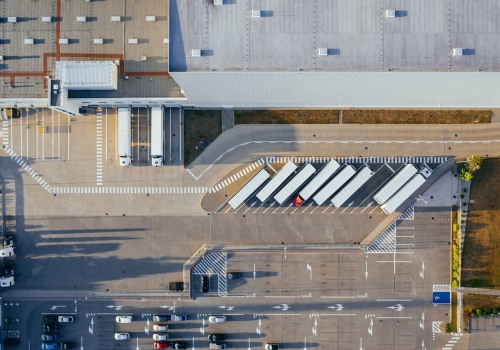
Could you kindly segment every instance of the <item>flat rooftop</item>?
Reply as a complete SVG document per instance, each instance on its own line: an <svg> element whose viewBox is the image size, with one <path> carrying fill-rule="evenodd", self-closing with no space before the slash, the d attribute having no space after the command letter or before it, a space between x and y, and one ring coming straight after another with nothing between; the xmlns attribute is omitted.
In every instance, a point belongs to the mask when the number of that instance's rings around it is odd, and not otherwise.
<svg viewBox="0 0 500 350"><path fill-rule="evenodd" d="M500 69L500 0L465 1L461 0L391 0L377 1L355 0L317 0L313 2L301 0L224 0L224 5L215 6L212 0L170 0L170 72L195 71L399 71L492 71ZM462 56L452 56L453 48L463 48ZM395 10L394 17L386 17L386 10ZM260 10L260 17L254 17L251 10ZM319 55L319 48L326 49L326 55Z"/></svg>
<svg viewBox="0 0 500 350"><path fill-rule="evenodd" d="M0 48L3 59L0 63L0 98L34 98L47 97L47 87L43 80L45 76L55 77L55 62L69 60L93 61L116 60L120 61L120 68L117 91L89 91L72 92L73 95L108 97L181 97L180 88L168 74L168 1L162 0L132 1L83 1L47 0L33 1L3 0L0 9Z"/></svg>

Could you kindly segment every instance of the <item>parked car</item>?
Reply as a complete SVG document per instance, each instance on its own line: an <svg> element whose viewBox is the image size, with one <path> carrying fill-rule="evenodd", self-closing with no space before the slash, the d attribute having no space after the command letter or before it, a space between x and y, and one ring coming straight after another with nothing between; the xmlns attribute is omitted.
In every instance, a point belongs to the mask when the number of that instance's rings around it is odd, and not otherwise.
<svg viewBox="0 0 500 350"><path fill-rule="evenodd" d="M6 247L14 246L14 239L13 235L6 235L8 236L4 236L3 241L3 246Z"/></svg>
<svg viewBox="0 0 500 350"><path fill-rule="evenodd" d="M7 287L11 286L15 284L15 280L14 276L2 276L4 277L0 277L0 287Z"/></svg>
<svg viewBox="0 0 500 350"><path fill-rule="evenodd" d="M171 315L171 321L173 322L184 321L188 319L188 315L184 314L178 315L173 314L175 315Z"/></svg>
<svg viewBox="0 0 500 350"><path fill-rule="evenodd" d="M171 345L173 349L187 349L188 345L188 343L187 342L177 341L171 344Z"/></svg>
<svg viewBox="0 0 500 350"><path fill-rule="evenodd" d="M116 316L115 320L116 320L117 323L131 323L133 321L133 317L131 315L127 315L125 316Z"/></svg>
<svg viewBox="0 0 500 350"><path fill-rule="evenodd" d="M76 344L72 342L63 342L61 343L60 344L60 349L71 349L75 348Z"/></svg>
<svg viewBox="0 0 500 350"><path fill-rule="evenodd" d="M168 348L168 342L154 342L154 349L164 349Z"/></svg>
<svg viewBox="0 0 500 350"><path fill-rule="evenodd" d="M153 321L156 322L165 322L170 321L171 317L170 315L153 315Z"/></svg>
<svg viewBox="0 0 500 350"><path fill-rule="evenodd" d="M130 339L130 334L128 333L115 333L114 335L114 339L117 340L126 340Z"/></svg>
<svg viewBox="0 0 500 350"><path fill-rule="evenodd" d="M209 279L207 275L202 275L201 277L202 291L203 293L207 293L209 290Z"/></svg>
<svg viewBox="0 0 500 350"><path fill-rule="evenodd" d="M279 350L279 344L275 343L266 343L265 348L265 350Z"/></svg>
<svg viewBox="0 0 500 350"><path fill-rule="evenodd" d="M53 341L57 340L57 335L55 334L46 333L41 335L41 340L44 341Z"/></svg>
<svg viewBox="0 0 500 350"><path fill-rule="evenodd" d="M59 325L55 324L44 324L43 327L43 331L46 332L55 332L59 331Z"/></svg>
<svg viewBox="0 0 500 350"><path fill-rule="evenodd" d="M234 279L236 279L241 278L242 274L239 272L230 272L228 273L227 274L227 278L231 280Z"/></svg>
<svg viewBox="0 0 500 350"><path fill-rule="evenodd" d="M220 315L211 315L208 320L209 320L210 323L219 323L226 322L226 316Z"/></svg>
<svg viewBox="0 0 500 350"><path fill-rule="evenodd" d="M41 345L41 349L44 350L56 350L57 348L57 344L55 343L42 343Z"/></svg>
<svg viewBox="0 0 500 350"><path fill-rule="evenodd" d="M169 337L167 333L155 333L157 334L153 334L153 340L157 341L168 340Z"/></svg>
<svg viewBox="0 0 500 350"><path fill-rule="evenodd" d="M224 334L209 334L208 336L208 340L212 342L224 341L226 339L226 335Z"/></svg>
<svg viewBox="0 0 500 350"><path fill-rule="evenodd" d="M70 315L62 315L58 316L58 322L61 323L70 323L74 322L74 317Z"/></svg>
<svg viewBox="0 0 500 350"><path fill-rule="evenodd" d="M156 331L164 331L168 330L168 325L164 324L165 325L156 324L154 325L153 326L153 330Z"/></svg>
<svg viewBox="0 0 500 350"><path fill-rule="evenodd" d="M219 350L223 350L227 348L225 343L210 343L210 347L209 347L210 349Z"/></svg>
<svg viewBox="0 0 500 350"><path fill-rule="evenodd" d="M5 264L4 262L3 269L4 270L3 272L4 276L14 276L15 274L15 265L11 262L6 262Z"/></svg>

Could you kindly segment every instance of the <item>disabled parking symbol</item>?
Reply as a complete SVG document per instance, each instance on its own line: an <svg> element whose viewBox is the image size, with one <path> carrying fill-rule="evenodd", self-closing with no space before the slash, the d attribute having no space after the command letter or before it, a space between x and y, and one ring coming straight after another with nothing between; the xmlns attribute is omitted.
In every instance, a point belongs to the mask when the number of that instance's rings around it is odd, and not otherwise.
<svg viewBox="0 0 500 350"><path fill-rule="evenodd" d="M436 304L450 304L451 299L450 296L450 292L446 291L448 292L439 291L441 292L433 292L433 303Z"/></svg>

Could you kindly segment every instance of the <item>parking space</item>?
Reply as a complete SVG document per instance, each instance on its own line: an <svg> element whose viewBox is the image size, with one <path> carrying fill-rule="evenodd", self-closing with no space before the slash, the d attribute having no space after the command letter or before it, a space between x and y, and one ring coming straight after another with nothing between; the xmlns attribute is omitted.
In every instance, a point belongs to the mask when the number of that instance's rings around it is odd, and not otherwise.
<svg viewBox="0 0 500 350"><path fill-rule="evenodd" d="M295 207L291 200L293 196L280 205L272 196L263 203L256 196L257 192L246 200L244 204L235 210L227 205L220 206L217 212L231 214L312 214L316 213L329 214L339 213L346 214L360 214L366 216L383 213L378 204L374 201L373 196L389 179L393 174L397 172L406 164L413 164L418 168L425 164L434 169L450 158L447 157L347 157L335 158L341 165L350 164L358 171L364 166L369 166L373 173L370 179L339 208L334 207L329 200L318 206L312 198L305 201L299 207ZM317 172L330 160L329 158L303 157L290 158L300 169L306 164L311 164L315 167ZM277 171L290 159L283 157L267 157L265 162L272 172ZM234 178L234 174L228 174L219 184L225 184L228 179ZM287 180L272 194L275 195L291 179ZM309 182L305 182L300 188L295 191L295 195ZM228 195L227 200L232 197L235 193ZM220 188L217 184L214 188Z"/></svg>

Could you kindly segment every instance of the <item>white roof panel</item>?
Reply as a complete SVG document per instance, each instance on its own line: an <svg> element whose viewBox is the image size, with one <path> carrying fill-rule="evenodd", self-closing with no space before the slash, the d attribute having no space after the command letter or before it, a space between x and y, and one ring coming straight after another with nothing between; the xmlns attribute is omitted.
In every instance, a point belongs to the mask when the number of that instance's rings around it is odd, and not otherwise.
<svg viewBox="0 0 500 350"><path fill-rule="evenodd" d="M117 88L118 69L117 64L113 61L58 61L56 64L56 78L61 80L62 86L70 90L116 90Z"/></svg>

